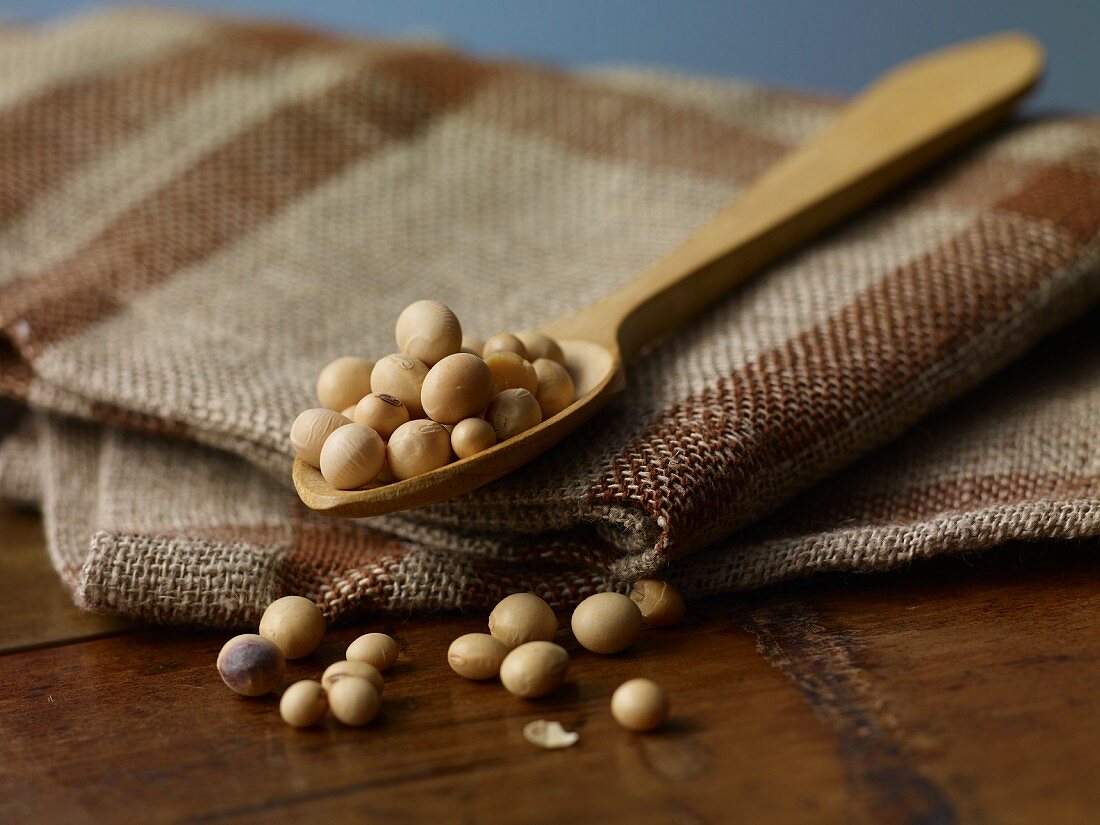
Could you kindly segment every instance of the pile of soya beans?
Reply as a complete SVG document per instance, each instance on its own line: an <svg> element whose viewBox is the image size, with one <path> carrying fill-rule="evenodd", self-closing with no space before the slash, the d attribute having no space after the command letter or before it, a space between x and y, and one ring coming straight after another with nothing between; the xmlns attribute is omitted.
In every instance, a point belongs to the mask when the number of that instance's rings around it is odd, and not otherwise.
<svg viewBox="0 0 1100 825"><path fill-rule="evenodd" d="M552 338L537 332L498 334L484 342L463 338L460 322L451 310L437 301L421 300L406 307L399 315L394 332L399 351L376 362L348 356L335 359L320 371L316 391L322 407L304 411L293 423L290 440L298 458L319 469L332 488L346 490L411 478L473 455L526 431L571 405L576 391L561 348Z"/></svg>
<svg viewBox="0 0 1100 825"><path fill-rule="evenodd" d="M294 727L309 727L319 722L329 710L339 722L354 726L365 725L376 716L380 708L384 682L382 674L397 658L400 650L395 640L383 633L369 633L358 638L348 646L345 659L334 663L324 670L320 680L300 680L288 686L281 696L279 707L283 720ZM259 634L242 634L231 639L222 647L217 660L217 668L224 683L238 694L251 697L265 695L281 688L285 675L287 659L299 659L310 655L321 644L326 628L325 619L315 603L298 595L277 599L265 611L259 624Z"/></svg>
<svg viewBox="0 0 1100 825"><path fill-rule="evenodd" d="M488 633L469 633L454 639L447 652L447 663L458 676L480 681L498 678L507 691L521 698L537 698L555 691L564 681L570 658L566 649L552 641L558 632L558 620L552 608L534 593L515 593L501 600L489 615ZM319 680L295 681L282 694L279 706L283 721L297 728L318 724L329 711L341 723L355 726L367 724L378 714L384 685L382 673L398 658L398 643L383 633L368 633L348 646L345 659L329 666ZM240 695L261 696L281 689L285 676L286 660L303 658L317 649L325 633L325 620L316 604L299 596L286 596L272 603L262 616L258 634L242 634L228 641L219 654L216 666L225 684ZM648 579L636 581L630 596L609 592L592 595L578 605L571 618L572 635L583 648L598 654L615 654L631 647L644 626L669 627L679 622L684 613L684 600L675 588L663 581ZM670 708L666 692L656 683L646 678L630 678L618 687L610 699L611 716L623 727L638 732L656 729L664 722Z"/></svg>
<svg viewBox="0 0 1100 825"><path fill-rule="evenodd" d="M565 648L552 642L558 630L558 620L550 605L534 593L515 593L500 601L489 615L488 633L469 633L455 639L448 651L448 664L459 675L472 680L499 678L506 691L524 698L537 698L555 691L564 681L570 658ZM665 582L647 579L636 582L630 596L609 592L594 594L578 604L571 617L571 630L576 641L589 652L607 655L622 652L633 644L643 627L669 627L679 622L684 613L684 601L676 589ZM611 714L621 726L634 731L647 731L659 727L668 715L669 705L667 694L657 683L645 678L633 678L620 685L611 698Z"/></svg>

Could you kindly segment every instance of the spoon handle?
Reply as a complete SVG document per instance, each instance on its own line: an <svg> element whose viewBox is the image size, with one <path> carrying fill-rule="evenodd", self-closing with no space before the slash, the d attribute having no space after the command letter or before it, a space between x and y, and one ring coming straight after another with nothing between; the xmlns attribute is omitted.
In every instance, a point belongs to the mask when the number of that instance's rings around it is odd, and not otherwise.
<svg viewBox="0 0 1100 825"><path fill-rule="evenodd" d="M940 50L902 65L884 74L845 108L823 133L781 160L740 195L737 200L670 253L643 271L640 276L582 311L542 328L556 337L586 339L619 351L624 361L632 358L648 343L714 303L720 296L758 269L874 201L896 185L1009 116L1016 103L1039 79L1043 65L1043 47L1025 33L1003 33Z"/></svg>

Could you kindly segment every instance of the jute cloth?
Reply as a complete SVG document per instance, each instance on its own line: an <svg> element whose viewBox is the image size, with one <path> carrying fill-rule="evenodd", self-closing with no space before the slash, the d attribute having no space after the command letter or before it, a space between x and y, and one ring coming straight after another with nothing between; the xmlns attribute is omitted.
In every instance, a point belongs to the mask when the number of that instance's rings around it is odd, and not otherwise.
<svg viewBox="0 0 1100 825"><path fill-rule="evenodd" d="M1083 117L1020 121L758 277L629 366L627 392L562 447L507 479L442 506L356 523L308 512L290 489L287 432L297 412L312 405L317 368L342 353L378 357L394 350L393 318L410 301L427 296L449 303L473 335L532 326L589 304L677 244L779 156L824 127L838 103L739 83L636 70L571 73L518 62L479 60L436 46L346 39L285 27L130 9L0 35L0 388L28 410L0 445L2 493L42 506L53 563L78 603L95 609L173 623L249 624L272 598L291 592L317 599L329 616L486 606L507 592L531 589L561 605L649 574L671 578L693 596L749 588L818 571L885 570L931 554L985 549L1010 539L1069 538L1100 534L1100 324L1087 314L1100 293L1100 120ZM1063 326L1067 332L1008 366Z"/></svg>

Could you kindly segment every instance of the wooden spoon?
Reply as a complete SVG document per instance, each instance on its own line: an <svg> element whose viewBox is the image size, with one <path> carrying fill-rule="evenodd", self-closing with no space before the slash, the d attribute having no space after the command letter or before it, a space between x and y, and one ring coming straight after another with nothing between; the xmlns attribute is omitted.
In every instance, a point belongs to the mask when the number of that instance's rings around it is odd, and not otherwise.
<svg viewBox="0 0 1100 825"><path fill-rule="evenodd" d="M293 475L298 495L310 508L343 518L373 516L445 500L496 479L538 457L592 416L626 385L622 365L636 356L641 348L709 306L752 273L875 200L896 185L1004 119L1041 75L1044 60L1041 45L1024 33L1003 33L947 48L902 65L884 75L848 105L822 134L784 158L743 192L734 203L634 280L582 311L538 328L561 342L579 397L570 407L532 429L483 452L418 477L361 490L339 491L328 485L317 469L296 460Z"/></svg>

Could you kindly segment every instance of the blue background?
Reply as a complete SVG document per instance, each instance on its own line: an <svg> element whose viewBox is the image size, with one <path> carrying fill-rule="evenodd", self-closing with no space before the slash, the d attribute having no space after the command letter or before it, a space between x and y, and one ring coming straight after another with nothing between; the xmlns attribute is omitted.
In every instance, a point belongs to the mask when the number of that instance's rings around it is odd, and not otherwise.
<svg viewBox="0 0 1100 825"><path fill-rule="evenodd" d="M1031 108L1100 110L1100 0L755 0L751 2L626 0L481 0L475 3L452 0L229 0L225 2L177 2L170 5L299 19L323 27L357 33L441 35L455 44L487 53L534 57L570 66L616 63L656 64L724 76L740 76L789 87L852 93L890 64L941 45L1007 28L1023 28L1038 36L1047 47L1050 71ZM0 18L35 22L106 4L92 0L0 0Z"/></svg>

